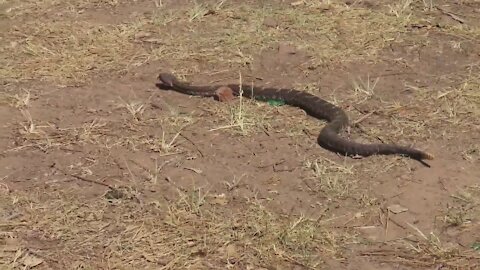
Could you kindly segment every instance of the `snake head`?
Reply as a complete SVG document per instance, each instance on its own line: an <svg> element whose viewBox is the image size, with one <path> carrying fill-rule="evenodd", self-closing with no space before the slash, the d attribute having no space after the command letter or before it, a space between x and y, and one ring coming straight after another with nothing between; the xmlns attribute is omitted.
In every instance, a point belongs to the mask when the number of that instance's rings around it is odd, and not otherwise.
<svg viewBox="0 0 480 270"><path fill-rule="evenodd" d="M173 74L169 73L161 73L158 75L158 79L164 84L168 86L173 87L174 86L174 82L177 80L175 76Z"/></svg>

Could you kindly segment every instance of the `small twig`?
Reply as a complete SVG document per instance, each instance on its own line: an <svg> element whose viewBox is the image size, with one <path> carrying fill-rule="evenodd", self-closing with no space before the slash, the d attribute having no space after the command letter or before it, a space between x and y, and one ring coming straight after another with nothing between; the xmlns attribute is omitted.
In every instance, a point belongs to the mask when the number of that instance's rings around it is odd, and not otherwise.
<svg viewBox="0 0 480 270"><path fill-rule="evenodd" d="M386 242L388 235L389 221L390 217L389 216L390 211L387 207L386 219L385 224L384 242L385 240Z"/></svg>
<svg viewBox="0 0 480 270"><path fill-rule="evenodd" d="M142 169L147 172L150 172L150 170L146 167L138 162L132 159L129 159L129 161L133 163Z"/></svg>
<svg viewBox="0 0 480 270"><path fill-rule="evenodd" d="M451 12L445 10L439 7L436 8L441 11L443 14L447 15L453 19L454 20L462 24L465 24L466 22L466 20Z"/></svg>
<svg viewBox="0 0 480 270"><path fill-rule="evenodd" d="M112 186L108 184L104 183L89 179L83 177L78 175L72 174L66 174L78 179L87 182L104 186L109 188L113 190L115 190L116 189Z"/></svg>
<svg viewBox="0 0 480 270"><path fill-rule="evenodd" d="M310 136L316 136L318 135L311 133L313 132L309 132L311 131L306 128L303 128L302 131L305 135Z"/></svg>
<svg viewBox="0 0 480 270"><path fill-rule="evenodd" d="M17 223L9 223L1 224L0 222L0 227L9 227L14 226L12 227L20 226L24 226L29 224L30 223L23 222L19 222Z"/></svg>
<svg viewBox="0 0 480 270"><path fill-rule="evenodd" d="M376 113L376 110L374 110L364 115L360 118L353 122L352 125L356 126L357 125L361 122L368 118L369 117L373 114Z"/></svg>
<svg viewBox="0 0 480 270"><path fill-rule="evenodd" d="M428 239L425 235L419 228L408 222L406 222L406 224L416 231L420 236L426 240L428 240Z"/></svg>
<svg viewBox="0 0 480 270"><path fill-rule="evenodd" d="M295 170L296 169L295 167L291 168L279 169L277 169L277 165L279 164L274 164L273 167L273 171L276 172L282 172L286 171L291 172Z"/></svg>
<svg viewBox="0 0 480 270"><path fill-rule="evenodd" d="M207 131L215 131L225 129L236 127L240 127L242 125L238 124L234 124L232 125L228 125L215 128L210 129Z"/></svg>
<svg viewBox="0 0 480 270"><path fill-rule="evenodd" d="M262 131L268 136L270 137L271 136L267 129L263 126L261 126Z"/></svg>
<svg viewBox="0 0 480 270"><path fill-rule="evenodd" d="M194 142L185 135L181 133L180 132L180 136L187 140L188 141L195 147L197 151L201 156L203 159L204 155L203 153L200 149Z"/></svg>
<svg viewBox="0 0 480 270"><path fill-rule="evenodd" d="M388 226L388 222L391 222L399 227L403 229L407 229L405 225L404 227L400 222L396 221L393 217L389 216L389 214L390 210L388 208L386 209L387 213L387 218L385 226L386 229ZM382 211L383 213L383 208Z"/></svg>
<svg viewBox="0 0 480 270"><path fill-rule="evenodd" d="M371 137L373 137L377 139L382 143L385 143L385 140L384 140L380 137L372 134L359 125L356 125L356 129L357 128L363 133Z"/></svg>
<svg viewBox="0 0 480 270"><path fill-rule="evenodd" d="M64 174L75 178L82 181L87 182L104 186L109 188L113 190L115 190L116 189L112 186L108 184L104 183L94 180L88 179L84 177L78 175L72 174L66 172L62 169L58 168L55 168Z"/></svg>
<svg viewBox="0 0 480 270"><path fill-rule="evenodd" d="M172 153L167 153L159 155L157 156L160 157L164 157L168 156L177 155L183 154L186 152L176 152Z"/></svg>
<svg viewBox="0 0 480 270"><path fill-rule="evenodd" d="M131 181L134 182L135 182L135 177L131 170L130 169L130 168L126 159L125 158L124 156L124 161L127 169L131 177Z"/></svg>
<svg viewBox="0 0 480 270"><path fill-rule="evenodd" d="M406 75L417 74L414 72L394 72L390 73L386 73L378 75L377 78L382 77L393 76L402 75Z"/></svg>
<svg viewBox="0 0 480 270"><path fill-rule="evenodd" d="M260 169L266 168L271 166L273 167L277 165L283 164L286 160L283 160L279 161L267 164L268 165L259 165L254 167L256 167Z"/></svg>

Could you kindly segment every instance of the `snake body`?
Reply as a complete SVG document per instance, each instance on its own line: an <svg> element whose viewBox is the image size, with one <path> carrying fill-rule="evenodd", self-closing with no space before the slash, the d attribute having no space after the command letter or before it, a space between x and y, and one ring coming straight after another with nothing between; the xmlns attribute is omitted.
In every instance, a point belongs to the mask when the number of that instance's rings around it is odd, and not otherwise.
<svg viewBox="0 0 480 270"><path fill-rule="evenodd" d="M308 114L319 119L324 119L329 122L321 131L317 139L318 144L325 149L347 156L362 156L364 157L374 155L402 155L420 161L433 159L432 155L423 151L409 147L393 144L364 144L345 139L338 135L341 130L349 125L349 120L347 115L344 110L327 101L309 93L292 89L283 89L263 87L256 86L248 87L248 90L241 93L241 85L237 84L225 85L232 90L234 95L238 96L241 94L246 97L265 100L269 99L282 100L287 104L302 109ZM160 73L158 79L165 85L179 92L190 95L209 97L216 97L216 91L220 86L194 86L184 82L179 81L173 74L167 73Z"/></svg>

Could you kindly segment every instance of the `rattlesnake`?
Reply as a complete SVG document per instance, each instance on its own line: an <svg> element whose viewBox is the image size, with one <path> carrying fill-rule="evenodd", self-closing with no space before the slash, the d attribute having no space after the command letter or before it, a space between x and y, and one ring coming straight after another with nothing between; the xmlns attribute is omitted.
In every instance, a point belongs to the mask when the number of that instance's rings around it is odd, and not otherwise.
<svg viewBox="0 0 480 270"><path fill-rule="evenodd" d="M292 89L282 89L254 86L248 87L248 91L243 91L243 96L253 98L265 100L269 99L278 100L283 100L286 104L303 109L308 114L319 119L324 119L329 122L321 131L317 139L318 144L324 148L343 155L352 156L389 155L395 154L402 155L419 161L434 159L433 155L423 151L409 147L392 144L365 144L359 143L345 139L338 135L341 130L349 125L348 117L344 110L315 95L305 92ZM187 83L179 81L172 73L160 73L158 79L165 85L179 92L190 95L209 97L215 97L217 94L216 90L223 86L193 86ZM234 95L240 95L241 85L237 84L225 85L232 90Z"/></svg>

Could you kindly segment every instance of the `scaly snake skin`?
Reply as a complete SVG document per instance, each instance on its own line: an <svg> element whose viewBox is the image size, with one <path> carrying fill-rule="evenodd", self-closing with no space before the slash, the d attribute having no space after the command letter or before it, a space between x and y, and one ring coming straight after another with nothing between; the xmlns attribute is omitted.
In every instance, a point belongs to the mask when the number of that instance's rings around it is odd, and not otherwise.
<svg viewBox="0 0 480 270"><path fill-rule="evenodd" d="M363 144L348 140L338 136L341 130L349 125L348 115L342 109L314 95L305 92L292 89L281 89L253 86L251 89L249 85L248 91L243 91L243 96L253 98L265 100L269 99L282 100L287 104L293 106L303 109L308 114L319 119L324 119L329 122L321 131L317 139L318 144L324 148L343 155L352 156L391 155L402 155L419 161L426 160L430 160L434 158L431 154L409 147L392 144ZM212 97L216 96L216 91L220 86L195 86L179 81L173 74L167 73L160 73L158 79L165 85L179 92L190 95L208 97ZM241 85L237 84L225 85L231 89L234 95L240 95Z"/></svg>

